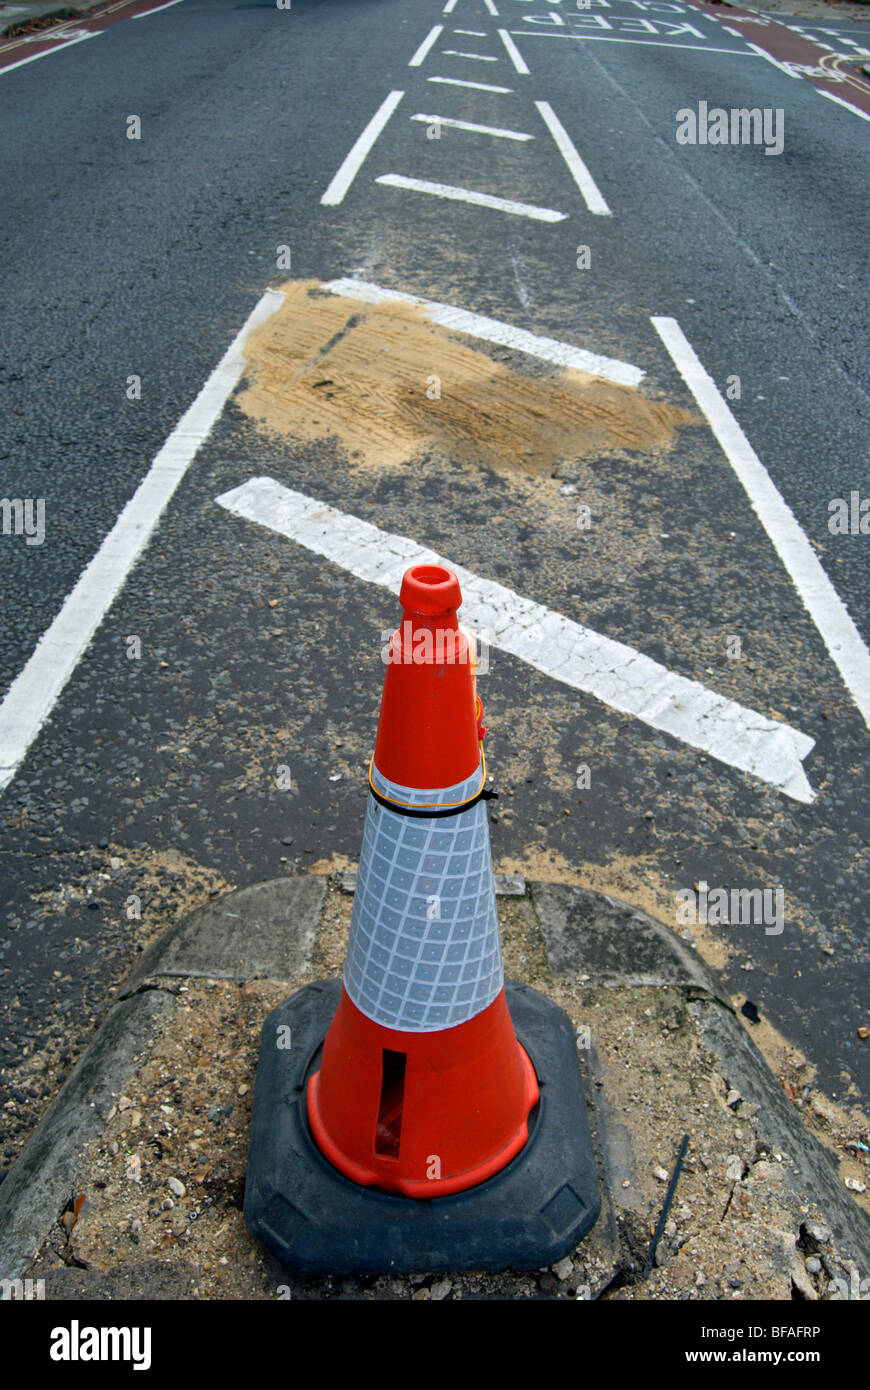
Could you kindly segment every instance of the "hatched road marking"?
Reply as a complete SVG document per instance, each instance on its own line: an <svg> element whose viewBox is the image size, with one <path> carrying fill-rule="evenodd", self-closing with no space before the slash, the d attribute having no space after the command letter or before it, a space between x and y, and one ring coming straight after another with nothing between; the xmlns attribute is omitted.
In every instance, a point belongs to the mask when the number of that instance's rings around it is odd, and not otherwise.
<svg viewBox="0 0 870 1390"><path fill-rule="evenodd" d="M473 573L406 537L397 536L262 476L216 498L217 503L229 512L282 535L333 562L365 582L377 584L398 593L403 573L410 564L446 564L457 573L463 593L463 620L496 646L566 685L592 695L610 707L633 716L724 763L755 776L798 801L810 804L815 796L801 764L815 740L788 725L740 705L672 671L625 644L614 641L496 583Z"/></svg>

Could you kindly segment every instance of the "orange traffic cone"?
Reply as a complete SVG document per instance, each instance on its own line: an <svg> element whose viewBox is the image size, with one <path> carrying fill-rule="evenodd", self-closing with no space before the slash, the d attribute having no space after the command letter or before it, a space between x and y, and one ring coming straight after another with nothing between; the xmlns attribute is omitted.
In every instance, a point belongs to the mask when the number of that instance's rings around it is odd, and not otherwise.
<svg viewBox="0 0 870 1390"><path fill-rule="evenodd" d="M486 768L473 665L473 644L457 625L460 585L452 570L425 564L407 571L401 589L403 623L392 638L369 786L370 794L343 981L310 983L272 1011L263 1026L254 1098L244 1210L248 1227L286 1266L304 1275L542 1267L566 1255L599 1217L600 1195L571 1020L557 1005L526 986L503 982L486 809Z"/></svg>
<svg viewBox="0 0 870 1390"><path fill-rule="evenodd" d="M321 1067L308 1083L308 1115L314 1138L331 1163L355 1182L423 1198L454 1193L483 1182L510 1162L526 1141L528 1115L539 1099L535 1072L513 1029L505 998L485 800L486 794L480 704L474 688L473 648L456 619L461 597L457 576L446 568L422 564L406 572L400 594L404 620L391 642L370 782L369 800L340 1006L324 1042Z"/></svg>

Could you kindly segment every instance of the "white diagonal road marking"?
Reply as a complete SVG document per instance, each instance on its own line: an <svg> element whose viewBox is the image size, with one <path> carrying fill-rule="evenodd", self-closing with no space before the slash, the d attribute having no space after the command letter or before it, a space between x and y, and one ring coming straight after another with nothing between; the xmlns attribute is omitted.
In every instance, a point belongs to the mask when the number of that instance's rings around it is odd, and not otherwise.
<svg viewBox="0 0 870 1390"><path fill-rule="evenodd" d="M512 89L505 87L468 80L448 78L440 76L432 76L427 79L429 82L487 91L502 94L510 94Z"/></svg>
<svg viewBox="0 0 870 1390"><path fill-rule="evenodd" d="M555 680L592 695L614 709L627 713L731 766L763 780L798 801L809 803L815 798L801 763L815 741L791 726L770 719L673 672L630 647L598 634L541 605L453 563L409 538L398 536L261 476L218 497L216 502L227 510L282 535L337 564L363 581L378 584L397 593L406 567L416 563L445 563L457 572L463 593L463 619L498 647L523 660Z"/></svg>
<svg viewBox="0 0 870 1390"><path fill-rule="evenodd" d="M409 118L417 122L442 125L448 128L455 129L523 142L534 139L533 135L507 129L436 115L429 115L422 113L417 113Z"/></svg>
<svg viewBox="0 0 870 1390"><path fill-rule="evenodd" d="M513 215L551 223L565 220L566 214L559 211L502 198L478 191L431 181L418 179L390 173L376 178L379 184L479 206Z"/></svg>
<svg viewBox="0 0 870 1390"><path fill-rule="evenodd" d="M349 278L343 278L323 284L323 288L333 293L369 303L393 301L420 306L426 318L444 328L488 341L544 360L556 366L570 368L634 387L638 386L645 373L632 364L603 356L545 336L537 335L504 322L449 305L410 294L385 289L370 283Z"/></svg>

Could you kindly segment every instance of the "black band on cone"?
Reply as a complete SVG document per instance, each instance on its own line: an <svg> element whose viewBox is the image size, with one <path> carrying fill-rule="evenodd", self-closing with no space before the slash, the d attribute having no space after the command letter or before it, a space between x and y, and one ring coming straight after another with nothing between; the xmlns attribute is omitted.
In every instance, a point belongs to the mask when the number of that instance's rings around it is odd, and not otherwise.
<svg viewBox="0 0 870 1390"><path fill-rule="evenodd" d="M486 760L481 746L482 777L480 790L471 798L459 803L450 803L440 806L436 805L416 807L387 798L375 788L372 775L373 765L373 756L370 762L368 780L370 793L378 803L394 813L412 818L442 818L456 815L468 810L482 800L498 799L498 793L486 788Z"/></svg>

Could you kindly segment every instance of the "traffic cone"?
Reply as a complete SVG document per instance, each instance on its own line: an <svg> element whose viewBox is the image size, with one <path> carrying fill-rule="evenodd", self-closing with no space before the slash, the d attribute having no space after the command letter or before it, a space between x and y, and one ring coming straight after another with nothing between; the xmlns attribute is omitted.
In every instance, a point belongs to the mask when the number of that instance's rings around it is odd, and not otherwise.
<svg viewBox="0 0 870 1390"><path fill-rule="evenodd" d="M314 1138L330 1162L353 1181L416 1197L433 1197L472 1188L506 1166L527 1141L529 1113L539 1100L534 1068L515 1035L505 997L486 809L486 777L480 700L476 699L472 644L456 619L461 600L458 578L447 568L422 564L407 571L399 594L404 620L391 641L375 750L370 770L370 789L341 999L323 1047L322 1064L308 1085L308 1115Z"/></svg>
<svg viewBox="0 0 870 1390"><path fill-rule="evenodd" d="M343 981L321 981L304 987L270 1014L263 1026L254 1097L244 1209L248 1229L287 1267L304 1275L540 1268L565 1256L598 1219L601 1201L572 1024L561 1009L535 990L503 981L486 808L488 796L481 707L475 688L474 644L456 620L462 597L455 573L437 564L407 570L401 587L402 623L390 642L379 725L369 773L369 796Z"/></svg>

